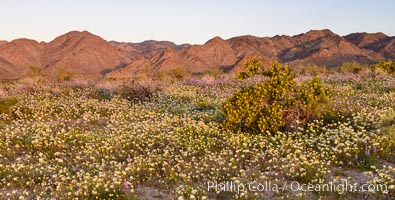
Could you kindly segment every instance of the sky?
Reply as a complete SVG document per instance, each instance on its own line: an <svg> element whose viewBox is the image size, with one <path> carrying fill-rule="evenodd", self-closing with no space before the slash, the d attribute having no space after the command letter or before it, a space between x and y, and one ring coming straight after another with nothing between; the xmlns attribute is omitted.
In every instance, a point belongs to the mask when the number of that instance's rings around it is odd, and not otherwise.
<svg viewBox="0 0 395 200"><path fill-rule="evenodd" d="M125 42L140 42L151 39L172 41L178 44L186 43L201 44L214 37L219 36L225 39L242 35L266 36L285 35L294 35L317 29L329 29L338 34L343 35L355 32L382 32L391 36L395 36L395 0L269 0L138 0L16 0L0 0L0 40L10 41L17 38L26 38L48 42L61 35L73 30L86 30L107 40L113 40Z"/></svg>

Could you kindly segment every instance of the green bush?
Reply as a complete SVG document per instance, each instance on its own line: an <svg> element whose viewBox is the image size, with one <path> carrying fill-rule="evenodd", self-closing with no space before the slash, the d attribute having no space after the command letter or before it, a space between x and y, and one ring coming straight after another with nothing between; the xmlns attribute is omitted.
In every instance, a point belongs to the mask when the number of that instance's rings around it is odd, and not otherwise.
<svg viewBox="0 0 395 200"><path fill-rule="evenodd" d="M9 112L9 109L13 106L18 103L18 100L15 98L8 98L6 99L0 99L0 115L1 113L5 113Z"/></svg>
<svg viewBox="0 0 395 200"><path fill-rule="evenodd" d="M326 103L329 102L329 97L330 99L331 94L328 88L324 87L319 77L317 76L312 79L313 80L303 82L297 90L297 96L302 104L303 109L306 109L307 112L304 112L307 114L306 119L319 119L325 117L324 115L328 113L328 108Z"/></svg>
<svg viewBox="0 0 395 200"><path fill-rule="evenodd" d="M244 65L246 71L239 74L239 79L245 79L254 76L258 74L262 74L270 78L267 80L258 82L253 86L243 87L227 100L223 105L221 110L226 119L224 123L225 127L234 131L238 131L254 133L264 133L269 132L273 134L279 130L295 128L300 123L306 123L314 119L321 118L325 111L319 107L328 102L330 95L329 90L323 86L319 78L317 77L298 86L293 79L295 77L287 65L283 65L276 62L271 62L269 71L263 71L262 62L255 56L251 61L247 61Z"/></svg>
<svg viewBox="0 0 395 200"><path fill-rule="evenodd" d="M378 71L376 70L379 69L383 70L387 73L390 74L394 74L395 72L395 62L391 61L379 61L378 63L371 65L371 70L374 72Z"/></svg>
<svg viewBox="0 0 395 200"><path fill-rule="evenodd" d="M250 61L246 61L244 64L245 72L241 72L238 74L238 78L243 80L259 74L263 74L264 73L264 69L263 64L260 58L258 57L253 57Z"/></svg>

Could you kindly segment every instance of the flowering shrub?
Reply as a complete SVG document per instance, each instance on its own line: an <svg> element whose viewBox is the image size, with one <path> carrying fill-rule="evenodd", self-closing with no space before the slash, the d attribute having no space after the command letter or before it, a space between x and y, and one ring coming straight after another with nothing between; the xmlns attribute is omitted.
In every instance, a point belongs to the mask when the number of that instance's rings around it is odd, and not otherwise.
<svg viewBox="0 0 395 200"><path fill-rule="evenodd" d="M312 80L306 81L302 83L300 87L297 91L297 96L301 102L302 106L305 110L306 115L305 120L310 121L316 119L324 118L326 114L329 114L330 110L329 100L332 94L328 88L323 85L319 77L314 77Z"/></svg>
<svg viewBox="0 0 395 200"><path fill-rule="evenodd" d="M319 119L323 113L323 104L327 102L330 96L329 89L323 86L319 78L317 77L309 81L303 82L299 87L294 81L294 75L291 71L288 66L274 62L270 64L270 70L262 73L270 78L267 80L261 81L252 86L244 87L227 100L222 107L222 111L226 119L225 123L225 127L235 131L239 130L243 132L262 133L271 132L272 134L283 128L291 128L298 120L305 124L313 119ZM243 79L251 77L262 71L262 63L255 57L250 61L245 63L246 72L239 73L239 78Z"/></svg>
<svg viewBox="0 0 395 200"><path fill-rule="evenodd" d="M391 61L380 61L376 64L373 64L371 67L372 70L375 71L378 69L384 70L386 73L393 74L395 73L395 62Z"/></svg>

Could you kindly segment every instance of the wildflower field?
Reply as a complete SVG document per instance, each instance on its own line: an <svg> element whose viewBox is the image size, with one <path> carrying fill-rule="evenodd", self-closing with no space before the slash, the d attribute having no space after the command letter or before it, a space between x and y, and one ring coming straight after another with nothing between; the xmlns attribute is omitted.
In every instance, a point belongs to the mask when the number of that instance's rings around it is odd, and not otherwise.
<svg viewBox="0 0 395 200"><path fill-rule="evenodd" d="M322 84L331 90L332 118L314 120L302 125L297 119L290 130L279 130L273 134L260 134L235 131L225 128L222 106L242 86L258 80L237 81L233 79L220 79L212 80L192 79L165 83L155 82L158 89L143 99L134 99L100 85L83 86L59 85L43 86L17 91L3 83L0 102L0 199L365 199L395 199L395 79L393 75L384 74L373 77L348 74L321 76ZM336 184L346 183L355 187L352 191L338 187L331 191L308 189L306 184L317 185L330 182ZM311 76L296 77L296 82L313 79ZM231 183L231 188L220 188L223 183Z"/></svg>

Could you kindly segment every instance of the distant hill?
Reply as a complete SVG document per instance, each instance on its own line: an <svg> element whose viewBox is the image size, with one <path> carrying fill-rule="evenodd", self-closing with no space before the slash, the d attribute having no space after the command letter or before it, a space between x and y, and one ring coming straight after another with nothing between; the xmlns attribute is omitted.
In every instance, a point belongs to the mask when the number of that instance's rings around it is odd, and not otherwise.
<svg viewBox="0 0 395 200"><path fill-rule="evenodd" d="M371 63L383 59L395 60L395 37L391 37L381 33L355 33L342 37L326 29L324 30L314 30L294 36L279 36L269 37L241 36L225 40L219 37L215 37L202 45L191 45L187 44L177 45L171 42L150 40L139 43L129 43L112 41L108 42L101 38L86 31L80 32L74 31L58 37L49 43L39 43L33 40L25 39L19 39L8 42L0 40L0 78L19 78L25 76L34 67L38 68L47 73L55 73L59 69L67 71L81 77L99 77L103 76L116 77L133 77L143 74L150 75L183 67L188 72L203 72L214 69L219 69L229 72L236 72L241 70L243 61L257 55L261 56L265 63L275 60L294 66L303 65L317 65L325 67L330 67L340 65L345 62Z"/></svg>

